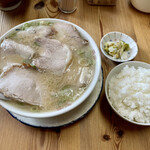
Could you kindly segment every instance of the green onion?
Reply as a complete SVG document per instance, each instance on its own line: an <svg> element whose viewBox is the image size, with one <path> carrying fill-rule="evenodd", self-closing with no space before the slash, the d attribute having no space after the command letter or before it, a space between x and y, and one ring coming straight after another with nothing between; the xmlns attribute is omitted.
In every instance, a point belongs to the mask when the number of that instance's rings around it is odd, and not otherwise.
<svg viewBox="0 0 150 150"><path fill-rule="evenodd" d="M42 22L37 22L25 23L21 28L21 30L25 30L30 27L33 26L46 25L51 25L53 23L46 21L40 21Z"/></svg>
<svg viewBox="0 0 150 150"><path fill-rule="evenodd" d="M40 110L41 109L37 106L32 106L31 109L32 112L39 112Z"/></svg>
<svg viewBox="0 0 150 150"><path fill-rule="evenodd" d="M81 58L81 60L80 58L78 62L81 66L86 67L91 66L93 63L91 59L87 58Z"/></svg>
<svg viewBox="0 0 150 150"><path fill-rule="evenodd" d="M40 43L36 41L35 40L34 44L39 47L40 47Z"/></svg>

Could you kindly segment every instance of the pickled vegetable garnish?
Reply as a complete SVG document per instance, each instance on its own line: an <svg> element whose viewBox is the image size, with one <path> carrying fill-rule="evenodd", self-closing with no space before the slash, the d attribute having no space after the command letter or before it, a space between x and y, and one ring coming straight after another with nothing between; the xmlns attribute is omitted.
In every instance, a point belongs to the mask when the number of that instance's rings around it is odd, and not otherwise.
<svg viewBox="0 0 150 150"><path fill-rule="evenodd" d="M128 44L121 40L114 42L109 41L111 42L106 42L104 45L104 49L108 55L112 56L113 58L120 59L127 59L128 57L128 53L130 49L130 48L129 44Z"/></svg>

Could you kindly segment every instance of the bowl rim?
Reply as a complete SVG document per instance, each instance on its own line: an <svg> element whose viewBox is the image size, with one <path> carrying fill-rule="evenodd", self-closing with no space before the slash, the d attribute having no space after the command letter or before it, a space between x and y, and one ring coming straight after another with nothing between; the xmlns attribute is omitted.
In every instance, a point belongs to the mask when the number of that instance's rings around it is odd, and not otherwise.
<svg viewBox="0 0 150 150"><path fill-rule="evenodd" d="M108 92L108 88L109 80L115 75L116 75L116 72L120 72L123 67L125 67L127 65L137 67L141 67L150 69L150 64L146 63L147 62L135 61L127 61L129 62L125 62L118 65L113 68L109 73L106 78L105 85L105 92L106 98L110 106L116 114L125 120L133 124L145 126L150 126L150 123L142 123L131 120L125 117L120 113L116 110L116 109L112 104L110 100ZM112 75L113 73L114 75Z"/></svg>
<svg viewBox="0 0 150 150"><path fill-rule="evenodd" d="M57 116L68 112L73 109L79 105L90 95L94 88L98 80L101 69L101 58L100 53L95 41L93 39L84 29L75 24L71 22L60 19L50 18L41 18L39 19L35 19L27 21L15 26L9 30L0 37L0 42L8 35L16 29L21 27L23 25L27 23L43 21L57 22L61 22L73 25L80 33L83 36L81 37L85 37L89 42L90 46L92 46L92 48L95 54L96 59L95 66L95 72L92 80L85 92L82 94L80 98L79 98L70 105L63 108L59 110L43 112L38 113L34 112L34 113L26 111L24 111L6 103L0 100L0 105L9 111L22 116L36 118L45 118Z"/></svg>
<svg viewBox="0 0 150 150"><path fill-rule="evenodd" d="M133 38L132 38L128 35L124 33L117 31L114 31L106 33L101 39L100 42L100 49L105 57L115 62L125 62L130 61L135 58L138 53L138 48L137 44ZM136 46L136 54L135 52L133 56L128 58L128 59L123 60L119 59L116 59L108 55L104 50L102 44L103 46L102 42L104 41L105 37L111 34L115 34L113 33L119 33L132 39Z"/></svg>

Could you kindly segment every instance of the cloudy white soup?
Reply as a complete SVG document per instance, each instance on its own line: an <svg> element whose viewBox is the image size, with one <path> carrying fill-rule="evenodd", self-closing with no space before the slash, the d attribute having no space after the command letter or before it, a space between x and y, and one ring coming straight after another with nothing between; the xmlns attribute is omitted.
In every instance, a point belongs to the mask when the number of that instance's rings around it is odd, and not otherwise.
<svg viewBox="0 0 150 150"><path fill-rule="evenodd" d="M77 29L73 26L69 24L58 22L53 23L46 21L40 21L42 22L25 23L21 28L17 28L1 41L0 46L0 93L9 99L7 102L17 107L31 111L39 112L44 111L49 111L58 110L63 108L71 104L75 101L82 95L89 85L93 77L95 66L94 53L87 40L82 37Z"/></svg>

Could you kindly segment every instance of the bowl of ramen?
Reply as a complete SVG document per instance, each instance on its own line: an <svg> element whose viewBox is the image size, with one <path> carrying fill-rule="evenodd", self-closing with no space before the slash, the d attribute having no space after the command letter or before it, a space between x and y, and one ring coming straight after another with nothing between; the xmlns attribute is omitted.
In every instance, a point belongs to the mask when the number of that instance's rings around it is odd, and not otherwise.
<svg viewBox="0 0 150 150"><path fill-rule="evenodd" d="M90 94L93 90L98 80L101 66L101 60L99 50L96 44L90 35L84 30L78 26L70 22L58 19L52 19L47 18L43 19L38 19L29 21L18 25L11 29L0 38L0 105L10 112L28 117L39 118L54 117L70 111L82 103Z"/></svg>

